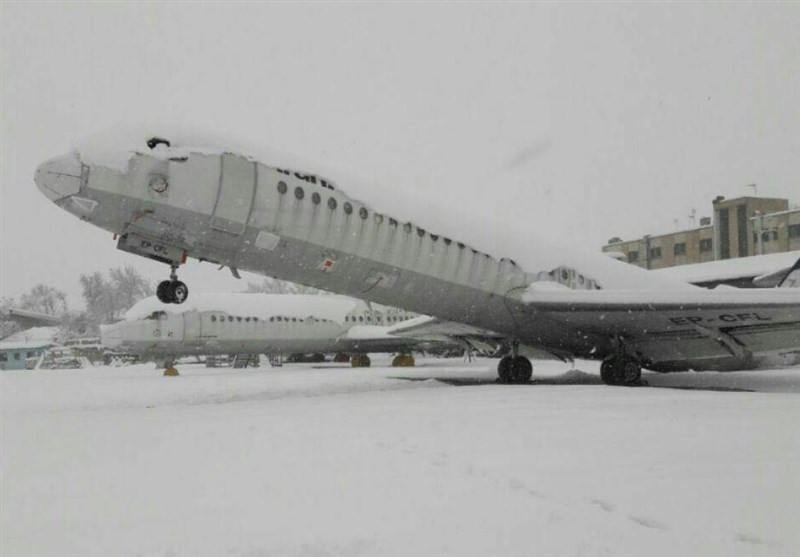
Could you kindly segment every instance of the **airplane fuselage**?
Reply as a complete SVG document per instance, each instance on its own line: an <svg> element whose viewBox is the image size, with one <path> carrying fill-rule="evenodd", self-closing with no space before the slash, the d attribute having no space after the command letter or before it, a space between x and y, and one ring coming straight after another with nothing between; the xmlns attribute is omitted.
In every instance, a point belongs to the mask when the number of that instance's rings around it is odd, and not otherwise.
<svg viewBox="0 0 800 557"><path fill-rule="evenodd" d="M398 309L369 306L362 302L335 297L282 294L230 294L203 301L202 308L161 305L151 298L142 301L130 311L133 315L115 324L102 326L101 340L104 347L121 352L157 356L236 354L255 354L393 352L407 351L419 343L413 339L390 336L387 331L393 326L415 316ZM231 298L238 303L225 305Z"/></svg>
<svg viewBox="0 0 800 557"><path fill-rule="evenodd" d="M669 305L647 318L629 311L621 319L641 320L640 328L618 321L625 338L615 334L615 325L597 326L603 319L585 307L563 308L558 315L539 310L523 298L532 283L543 279L565 283L577 289L593 290L605 287L594 278L567 266L532 274L509 259L499 259L459 242L377 212L344 194L323 178L272 166L229 152L158 152L158 148L130 153L125 167L58 159L40 167L36 181L44 193L68 211L119 236L118 248L178 266L187 256L287 280L494 331L553 353L586 358L601 358L614 352L623 340L644 364L655 370L710 369L745 369L768 365L785 365L800 361L800 353L791 337L797 333L796 305L782 302L759 305L759 320L769 320L769 325L741 316L720 335L717 327L698 325L693 319L712 319L708 306L688 302ZM758 351L742 350L737 335L741 333ZM716 313L736 315L722 307Z"/></svg>

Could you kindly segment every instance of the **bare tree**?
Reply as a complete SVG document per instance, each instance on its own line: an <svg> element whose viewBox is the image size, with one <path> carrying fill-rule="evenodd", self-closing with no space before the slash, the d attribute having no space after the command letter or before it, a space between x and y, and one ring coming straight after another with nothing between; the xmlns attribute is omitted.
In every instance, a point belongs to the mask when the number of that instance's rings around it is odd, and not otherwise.
<svg viewBox="0 0 800 557"><path fill-rule="evenodd" d="M92 325L110 323L119 319L121 315L137 302L153 293L153 287L131 266L109 269L109 279L105 278L99 271L89 275L81 275L80 280L87 309L88 319Z"/></svg>
<svg viewBox="0 0 800 557"><path fill-rule="evenodd" d="M111 287L113 291L116 310L124 312L140 300L154 293L153 289L149 282L144 279L132 266L127 265L123 267L110 269L109 274L111 281Z"/></svg>
<svg viewBox="0 0 800 557"><path fill-rule="evenodd" d="M62 291L50 286L41 283L34 286L31 291L23 295L20 300L20 308L51 315L59 315L65 313L67 308L66 294Z"/></svg>
<svg viewBox="0 0 800 557"><path fill-rule="evenodd" d="M87 311L90 321L94 324L107 323L112 321L114 317L113 298L109 284L100 272L96 272L89 275L82 274L79 279L82 287L82 294L86 305Z"/></svg>

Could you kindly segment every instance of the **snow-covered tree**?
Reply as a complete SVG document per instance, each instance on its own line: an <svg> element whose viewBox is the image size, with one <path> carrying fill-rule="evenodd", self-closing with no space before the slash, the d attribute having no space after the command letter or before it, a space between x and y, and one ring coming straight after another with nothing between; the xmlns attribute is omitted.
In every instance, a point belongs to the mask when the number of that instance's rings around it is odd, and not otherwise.
<svg viewBox="0 0 800 557"><path fill-rule="evenodd" d="M83 297L86 305L89 324L96 325L113 322L119 319L123 313L140 300L154 293L152 286L131 265L117 268L113 268L108 271L109 278L107 279L99 272L80 276Z"/></svg>
<svg viewBox="0 0 800 557"><path fill-rule="evenodd" d="M66 312L67 306L66 293L53 287L41 283L36 285L27 293L23 295L20 300L20 308L50 315L60 315Z"/></svg>

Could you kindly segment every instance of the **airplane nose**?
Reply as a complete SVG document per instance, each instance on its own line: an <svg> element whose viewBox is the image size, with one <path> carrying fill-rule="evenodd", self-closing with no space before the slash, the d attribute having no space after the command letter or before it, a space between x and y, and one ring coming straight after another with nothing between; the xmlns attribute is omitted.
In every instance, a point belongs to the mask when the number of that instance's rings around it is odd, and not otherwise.
<svg viewBox="0 0 800 557"><path fill-rule="evenodd" d="M76 155L72 154L47 160L37 168L34 180L39 190L52 201L55 201L79 193L82 182L83 166Z"/></svg>

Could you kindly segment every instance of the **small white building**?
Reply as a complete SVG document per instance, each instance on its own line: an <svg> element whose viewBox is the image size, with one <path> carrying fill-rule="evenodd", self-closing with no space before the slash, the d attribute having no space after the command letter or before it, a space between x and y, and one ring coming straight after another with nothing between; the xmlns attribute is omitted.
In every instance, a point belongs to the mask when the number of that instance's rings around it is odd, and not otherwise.
<svg viewBox="0 0 800 557"><path fill-rule="evenodd" d="M56 338L58 334L58 327L35 327L13 334L0 342L0 370L17 370L26 369L26 361L30 358L40 358L47 349L56 345Z"/></svg>

